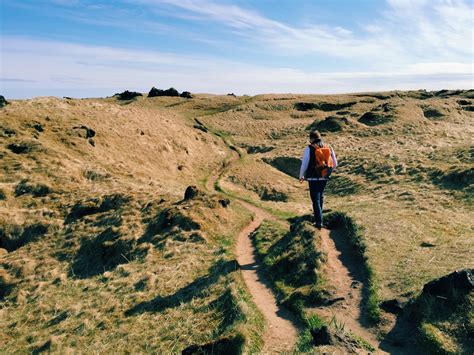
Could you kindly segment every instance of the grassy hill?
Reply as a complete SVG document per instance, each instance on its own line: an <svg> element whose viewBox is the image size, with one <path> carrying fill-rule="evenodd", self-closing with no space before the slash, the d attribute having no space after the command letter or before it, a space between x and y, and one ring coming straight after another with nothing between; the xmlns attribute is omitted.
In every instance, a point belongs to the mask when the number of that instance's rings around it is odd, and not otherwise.
<svg viewBox="0 0 474 355"><path fill-rule="evenodd" d="M327 189L326 208L348 217L357 227L378 300L416 296L426 282L460 268L474 268L472 227L474 92L466 91L364 93L343 95L261 95L250 97L195 95L193 99L175 97L141 98L124 102L114 98L81 100L48 98L13 100L0 111L0 348L10 351L68 351L179 352L195 344L214 344L215 349L239 349L252 352L261 349L264 323L241 278L234 256L235 236L251 219L250 213L233 199L238 195L284 219L311 213L307 186L296 180L309 129L318 128L337 153L339 166ZM229 144L241 152L241 159L227 166L217 184L223 194L205 191L206 180L230 158ZM458 339L436 323L430 333L457 345ZM390 331L394 317L382 312L381 335ZM187 186L198 185L198 194L184 198ZM472 326L472 314L465 321Z"/></svg>

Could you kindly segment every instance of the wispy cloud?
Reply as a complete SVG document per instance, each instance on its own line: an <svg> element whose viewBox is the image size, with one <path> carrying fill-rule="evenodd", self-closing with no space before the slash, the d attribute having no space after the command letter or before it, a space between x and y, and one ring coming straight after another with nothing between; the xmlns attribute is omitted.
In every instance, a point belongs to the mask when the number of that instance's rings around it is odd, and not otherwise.
<svg viewBox="0 0 474 355"><path fill-rule="evenodd" d="M76 92L89 92L97 95L106 96L125 89L147 91L151 86L170 87L198 92L253 94L269 92L322 93L351 92L369 90L412 89L467 88L472 86L472 66L461 63L421 63L400 67L397 71L349 72L317 72L286 68L274 68L225 60L214 57L185 56L155 51L141 51L101 46L95 46L13 37L6 37L4 41L3 60L5 77L11 77L17 73L23 73L21 80L32 81L27 86L22 82L4 82L2 89L7 97L30 97L32 92L39 92L43 95L53 94L72 95ZM34 58L34 66L29 58Z"/></svg>
<svg viewBox="0 0 474 355"><path fill-rule="evenodd" d="M301 27L292 26L269 18L253 10L230 4L221 4L211 0L139 0L139 3L147 5L158 11L165 6L176 11L170 13L178 18L183 18L199 21L215 22L230 30L236 35L261 44L267 50L271 50L275 55L296 56L314 53L327 56L360 59L375 65L379 60L381 68L385 62L409 62L415 58L419 60L431 60L437 58L468 61L472 55L472 35L473 31L472 18L473 6L463 0L387 0L387 9L363 27L356 34L350 29L338 26L329 26L322 24L317 24Z"/></svg>
<svg viewBox="0 0 474 355"><path fill-rule="evenodd" d="M184 44L181 49L182 55L172 51L145 49L147 44L141 43L142 49L122 48L114 44L94 45L25 37L2 36L2 76L12 80L1 80L3 93L20 97L30 96L32 92L46 94L68 90L105 95L127 89L145 91L154 85L162 87L174 86L181 90L221 93L231 92L253 94L265 92L293 92L304 93L362 91L366 90L466 88L473 88L473 41L472 4L464 0L386 0L384 9L368 21L356 27L331 26L327 23L308 23L297 25L274 19L254 9L211 0L120 0L104 3L75 0L43 0L62 10L55 15L84 24L106 27L122 28L124 32L165 33L172 42L181 39L203 42L226 49L213 55L198 55ZM299 64L303 59L315 63L312 67ZM222 52L236 53L230 61ZM252 60L260 55L271 60ZM346 70L335 69L342 64Z"/></svg>

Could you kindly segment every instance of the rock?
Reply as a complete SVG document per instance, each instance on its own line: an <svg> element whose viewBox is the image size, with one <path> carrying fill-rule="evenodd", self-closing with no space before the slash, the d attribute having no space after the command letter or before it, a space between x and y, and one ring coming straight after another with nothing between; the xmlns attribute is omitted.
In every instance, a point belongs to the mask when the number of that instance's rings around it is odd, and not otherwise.
<svg viewBox="0 0 474 355"><path fill-rule="evenodd" d="M0 108L5 106L9 103L8 102L5 98L4 96L0 95Z"/></svg>
<svg viewBox="0 0 474 355"><path fill-rule="evenodd" d="M200 192L199 191L196 186L192 185L193 186L188 186L185 191L184 198L184 200L187 200L192 199L199 195Z"/></svg>
<svg viewBox="0 0 474 355"><path fill-rule="evenodd" d="M36 145L30 142L20 142L16 143L12 143L6 146L11 151L16 154L24 154L29 153L36 149Z"/></svg>
<svg viewBox="0 0 474 355"><path fill-rule="evenodd" d="M88 139L94 137L96 134L97 133L93 130L83 125L81 126L76 126L72 128L77 131L77 132L80 137Z"/></svg>
<svg viewBox="0 0 474 355"><path fill-rule="evenodd" d="M143 96L141 93L137 92L133 92L126 90L126 91L113 95L116 96L118 100L129 100L134 99L134 98L139 96Z"/></svg>
<svg viewBox="0 0 474 355"><path fill-rule="evenodd" d="M426 242L424 241L420 243L420 246L426 248L431 248L436 246L436 245L429 242Z"/></svg>
<svg viewBox="0 0 474 355"><path fill-rule="evenodd" d="M436 296L448 296L454 290L460 291L466 293L474 289L474 269L462 269L437 279L431 281L424 285L423 289L423 293L425 293Z"/></svg>
<svg viewBox="0 0 474 355"><path fill-rule="evenodd" d="M179 96L179 92L176 89L172 88L165 90L158 89L154 87L152 87L152 88L149 92L148 97L152 97L167 96L177 97Z"/></svg>
<svg viewBox="0 0 474 355"><path fill-rule="evenodd" d="M42 124L38 123L35 123L33 126L34 129L38 132L44 132L44 128Z"/></svg>
<svg viewBox="0 0 474 355"><path fill-rule="evenodd" d="M91 146L95 147L95 142L91 137L89 140L88 138L88 142Z"/></svg>
<svg viewBox="0 0 474 355"><path fill-rule="evenodd" d="M459 100L456 102L460 105L471 105L471 101L462 99L463 100Z"/></svg>
<svg viewBox="0 0 474 355"><path fill-rule="evenodd" d="M218 199L220 200L218 201L221 205L221 206L225 208L226 207L230 205L230 200L226 198L222 199Z"/></svg>
<svg viewBox="0 0 474 355"><path fill-rule="evenodd" d="M332 345L336 343L334 336L326 325L323 325L323 326L317 329L311 329L310 332L313 339L313 343L315 346L326 345Z"/></svg>
<svg viewBox="0 0 474 355"><path fill-rule="evenodd" d="M397 314L401 312L406 304L406 302L404 302L398 299L390 299L392 300L387 300L380 303L380 308L381 308L385 311L390 313Z"/></svg>
<svg viewBox="0 0 474 355"><path fill-rule="evenodd" d="M178 96L189 99L193 98L192 94L188 91L184 91Z"/></svg>

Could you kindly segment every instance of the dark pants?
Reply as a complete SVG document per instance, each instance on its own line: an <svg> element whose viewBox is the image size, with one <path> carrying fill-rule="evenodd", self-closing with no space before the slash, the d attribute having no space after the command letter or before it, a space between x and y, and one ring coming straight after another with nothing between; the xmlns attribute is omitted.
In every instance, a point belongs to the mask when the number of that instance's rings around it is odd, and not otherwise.
<svg viewBox="0 0 474 355"><path fill-rule="evenodd" d="M310 196L312 201L313 208L314 214L314 221L317 226L322 226L323 220L322 211L323 213L323 203L324 195L323 197L325 187L328 180L316 180L314 181L309 181Z"/></svg>

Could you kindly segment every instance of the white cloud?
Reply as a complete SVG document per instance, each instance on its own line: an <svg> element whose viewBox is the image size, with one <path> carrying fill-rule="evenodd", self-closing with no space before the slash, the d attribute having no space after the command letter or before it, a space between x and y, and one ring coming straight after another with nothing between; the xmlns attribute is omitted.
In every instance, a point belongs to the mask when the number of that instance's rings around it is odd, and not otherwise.
<svg viewBox="0 0 474 355"><path fill-rule="evenodd" d="M182 91L221 93L234 92L239 94L278 93L326 93L368 91L368 90L466 88L472 87L472 65L460 63L414 63L407 66L400 66L395 70L366 72L318 72L287 68L273 68L224 60L213 57L186 56L154 51L141 51L101 46L93 46L15 37L4 37L2 54L3 62L1 77L9 78L15 77L15 81L0 81L2 94L11 98L29 97L34 95L83 96L107 96L126 89L146 92L154 85L165 88L173 86Z"/></svg>
<svg viewBox="0 0 474 355"><path fill-rule="evenodd" d="M269 18L255 11L230 4L223 4L210 0L134 0L157 11L163 11L164 7L168 9L168 15L195 21L219 23L224 29L228 28L232 34L244 38L247 42L257 44L252 48L281 56L297 58L310 55L317 59L329 60L333 58L358 61L368 67L387 70L393 65L402 63L407 64L420 61L454 61L465 62L472 61L473 43L472 5L463 0L387 0L387 9L362 27L362 33L338 26L330 27L320 23L306 26L292 26Z"/></svg>

